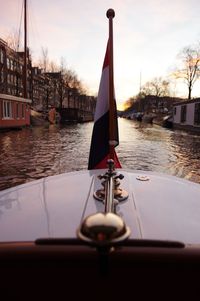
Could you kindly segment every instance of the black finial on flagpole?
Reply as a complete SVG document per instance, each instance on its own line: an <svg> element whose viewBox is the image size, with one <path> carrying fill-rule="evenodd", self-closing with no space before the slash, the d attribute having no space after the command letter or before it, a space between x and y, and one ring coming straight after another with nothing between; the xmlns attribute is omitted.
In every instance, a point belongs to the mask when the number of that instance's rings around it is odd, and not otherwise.
<svg viewBox="0 0 200 301"><path fill-rule="evenodd" d="M110 8L111 9L108 9L106 14L107 18L114 18L115 16L115 11L114 10Z"/></svg>

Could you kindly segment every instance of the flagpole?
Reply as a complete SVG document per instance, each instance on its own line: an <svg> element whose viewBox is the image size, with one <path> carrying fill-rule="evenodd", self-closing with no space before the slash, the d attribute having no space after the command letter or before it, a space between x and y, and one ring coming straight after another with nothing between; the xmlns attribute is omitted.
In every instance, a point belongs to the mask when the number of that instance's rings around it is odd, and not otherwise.
<svg viewBox="0 0 200 301"><path fill-rule="evenodd" d="M114 9L109 9L106 14L109 21L109 36L103 66L99 89L95 113L94 122L88 165L88 169L99 169L108 167L108 159L112 159L114 162L114 168L121 168L120 162L115 151L115 147L119 144L117 112L115 97L114 85L113 58L113 19L115 15Z"/></svg>
<svg viewBox="0 0 200 301"><path fill-rule="evenodd" d="M115 114L114 110L115 106L114 95L114 82L113 63L113 18L115 17L115 13L113 9L109 9L106 14L106 15L109 20L109 46L108 44L109 50L110 59L109 62L109 146L110 158L114 160L114 149L116 145L115 136L114 114Z"/></svg>
<svg viewBox="0 0 200 301"><path fill-rule="evenodd" d="M27 0L24 0L24 71L23 78L24 76L23 80L24 96L25 100L27 97Z"/></svg>

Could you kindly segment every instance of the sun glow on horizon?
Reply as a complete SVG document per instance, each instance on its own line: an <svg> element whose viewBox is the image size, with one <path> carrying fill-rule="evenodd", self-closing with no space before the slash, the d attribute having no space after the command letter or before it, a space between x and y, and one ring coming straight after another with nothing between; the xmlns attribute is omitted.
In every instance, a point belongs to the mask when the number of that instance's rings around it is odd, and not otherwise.
<svg viewBox="0 0 200 301"><path fill-rule="evenodd" d="M125 107L124 103L117 103L117 110L122 111L126 110L125 109Z"/></svg>

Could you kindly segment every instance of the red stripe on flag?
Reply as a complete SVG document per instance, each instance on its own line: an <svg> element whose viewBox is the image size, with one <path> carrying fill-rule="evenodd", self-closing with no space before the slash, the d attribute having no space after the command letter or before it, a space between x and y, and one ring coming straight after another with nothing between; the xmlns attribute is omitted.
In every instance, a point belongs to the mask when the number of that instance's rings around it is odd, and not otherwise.
<svg viewBox="0 0 200 301"><path fill-rule="evenodd" d="M94 169L106 169L108 168L107 161L109 158L110 160L110 155L108 154L103 160L94 167ZM116 153L114 149L114 167L117 168L122 168L121 164L120 163Z"/></svg>
<svg viewBox="0 0 200 301"><path fill-rule="evenodd" d="M109 103L109 79L107 75L109 74L110 60L109 40L108 40L106 52L104 60L102 73L98 95L97 100L95 116L95 121L93 129L90 151L88 166L88 169L106 169L108 168L107 164L107 160L111 158L114 160L114 164L115 168L122 168L114 148L112 151L109 145L109 140L117 141L116 147L118 144L118 125L116 103L114 98L113 102ZM110 133L109 125L110 111L112 109L113 116L111 116L113 123L113 133L112 137L109 137ZM112 106L110 109L110 104ZM107 122L104 124L105 120ZM101 154L104 156L99 156ZM101 124L101 128L99 127Z"/></svg>

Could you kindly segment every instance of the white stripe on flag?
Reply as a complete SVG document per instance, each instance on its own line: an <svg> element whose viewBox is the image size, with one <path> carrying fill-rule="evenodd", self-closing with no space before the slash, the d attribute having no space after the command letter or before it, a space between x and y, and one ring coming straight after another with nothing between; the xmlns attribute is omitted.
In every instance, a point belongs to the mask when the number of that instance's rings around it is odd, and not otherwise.
<svg viewBox="0 0 200 301"><path fill-rule="evenodd" d="M107 112L108 112L109 108L109 66L107 66L107 67L103 69L100 84L99 89L96 106L95 114L94 118L94 122L96 121Z"/></svg>

